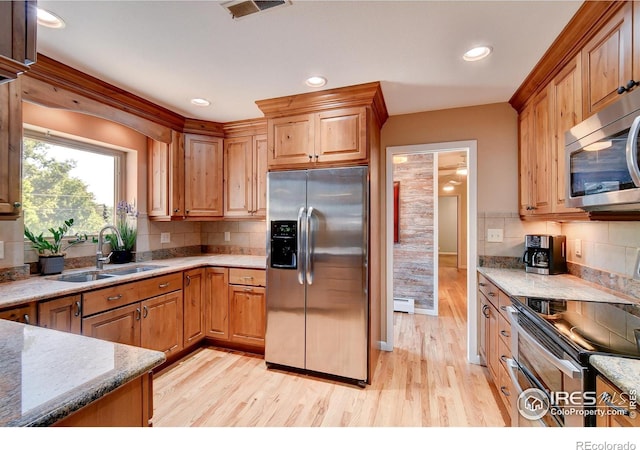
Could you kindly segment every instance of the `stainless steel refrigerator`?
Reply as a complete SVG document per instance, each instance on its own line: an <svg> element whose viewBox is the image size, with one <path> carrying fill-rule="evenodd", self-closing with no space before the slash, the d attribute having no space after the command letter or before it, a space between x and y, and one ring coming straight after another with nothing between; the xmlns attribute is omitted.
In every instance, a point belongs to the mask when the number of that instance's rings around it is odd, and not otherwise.
<svg viewBox="0 0 640 450"><path fill-rule="evenodd" d="M368 211L368 167L338 168L269 172L267 182L268 195L267 212L268 235L267 244L267 319L265 345L265 360L268 365L275 364L352 379L362 383L368 381Z"/></svg>

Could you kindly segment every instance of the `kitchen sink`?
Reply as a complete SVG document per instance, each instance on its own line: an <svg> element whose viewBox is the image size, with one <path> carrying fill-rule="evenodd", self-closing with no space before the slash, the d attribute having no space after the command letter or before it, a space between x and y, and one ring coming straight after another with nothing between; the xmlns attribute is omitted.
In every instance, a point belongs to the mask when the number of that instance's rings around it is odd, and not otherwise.
<svg viewBox="0 0 640 450"><path fill-rule="evenodd" d="M103 272L95 270L66 274L48 278L56 281L75 282L87 282L118 277L125 275L145 272L151 270L167 267L162 265L145 265L141 266L137 266Z"/></svg>
<svg viewBox="0 0 640 450"><path fill-rule="evenodd" d="M96 271L89 271L85 272L81 272L63 275L58 276L50 278L50 279L58 281L73 282L86 282L104 279L111 278L115 277L115 275L105 273L101 273Z"/></svg>
<svg viewBox="0 0 640 450"><path fill-rule="evenodd" d="M115 270L111 270L106 273L112 275L118 276L132 274L139 273L162 268L167 267L162 265L144 265L138 266L131 267Z"/></svg>

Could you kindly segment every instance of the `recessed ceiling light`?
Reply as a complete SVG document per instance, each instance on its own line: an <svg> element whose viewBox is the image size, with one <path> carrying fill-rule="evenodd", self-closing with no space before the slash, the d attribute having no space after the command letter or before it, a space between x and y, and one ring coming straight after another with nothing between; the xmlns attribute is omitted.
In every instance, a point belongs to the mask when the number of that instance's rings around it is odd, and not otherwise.
<svg viewBox="0 0 640 450"><path fill-rule="evenodd" d="M320 76L314 76L310 77L305 80L305 84L310 87L315 87L313 88L321 87L325 86L327 82L327 78Z"/></svg>
<svg viewBox="0 0 640 450"><path fill-rule="evenodd" d="M210 106L211 102L209 100L202 98L194 98L190 100L192 105L204 107Z"/></svg>
<svg viewBox="0 0 640 450"><path fill-rule="evenodd" d="M41 8L37 8L37 24L50 28L58 29L65 28L66 24L60 17L53 13L49 11L45 10Z"/></svg>
<svg viewBox="0 0 640 450"><path fill-rule="evenodd" d="M456 175L465 176L468 174L468 170L467 167L461 166L456 169Z"/></svg>
<svg viewBox="0 0 640 450"><path fill-rule="evenodd" d="M471 49L464 53L463 58L466 61L477 61L486 58L492 52L492 48L488 46L479 46Z"/></svg>

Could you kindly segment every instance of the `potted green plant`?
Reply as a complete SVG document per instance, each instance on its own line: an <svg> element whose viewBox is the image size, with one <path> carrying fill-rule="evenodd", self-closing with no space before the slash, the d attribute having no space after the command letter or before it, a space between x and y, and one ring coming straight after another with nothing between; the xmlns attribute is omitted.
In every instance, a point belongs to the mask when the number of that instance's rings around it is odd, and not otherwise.
<svg viewBox="0 0 640 450"><path fill-rule="evenodd" d="M137 235L137 213L135 203L129 203L123 200L118 203L116 210L116 221L115 225L119 232L122 240L123 245L119 245L115 234L110 234L105 236L106 240L110 243L112 251L110 258L110 263L118 264L131 262L133 258L133 252L135 247Z"/></svg>
<svg viewBox="0 0 640 450"><path fill-rule="evenodd" d="M75 219L72 218L64 221L63 225L56 228L49 228L48 230L51 234L53 238L45 238L42 233L36 235L29 230L25 225L24 233L26 238L30 240L33 248L38 252L40 271L41 275L47 275L58 274L62 272L64 268L64 262L65 250L72 246L87 241L87 235L81 236L76 233L74 240L68 241L66 246L63 247L63 239L69 230L73 225Z"/></svg>

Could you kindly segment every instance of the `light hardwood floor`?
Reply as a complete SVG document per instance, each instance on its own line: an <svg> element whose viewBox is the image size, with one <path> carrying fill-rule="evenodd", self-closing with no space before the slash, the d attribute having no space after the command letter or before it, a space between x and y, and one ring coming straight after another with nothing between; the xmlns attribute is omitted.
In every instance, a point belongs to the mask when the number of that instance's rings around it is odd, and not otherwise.
<svg viewBox="0 0 640 450"><path fill-rule="evenodd" d="M266 368L262 358L246 354L213 348L203 348L156 377L154 381L154 426L260 426L505 426L483 367L466 363L466 271L443 267L440 271L440 313L438 317L394 313L395 346L393 352L383 352L374 375L372 384L364 389L315 377Z"/></svg>

